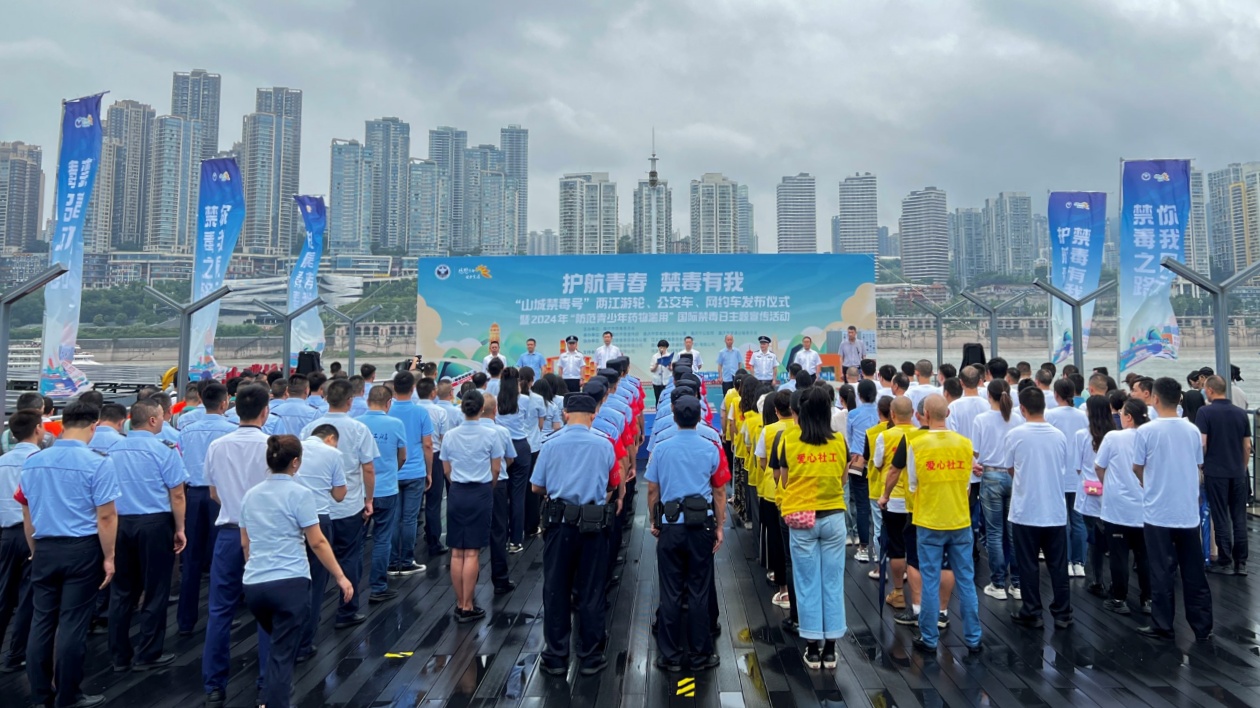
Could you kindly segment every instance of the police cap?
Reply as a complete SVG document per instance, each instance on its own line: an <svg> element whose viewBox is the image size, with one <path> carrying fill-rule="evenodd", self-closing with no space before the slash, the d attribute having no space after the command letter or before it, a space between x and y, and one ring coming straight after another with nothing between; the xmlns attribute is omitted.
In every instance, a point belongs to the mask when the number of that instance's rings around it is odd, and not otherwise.
<svg viewBox="0 0 1260 708"><path fill-rule="evenodd" d="M697 391L689 386L678 385L671 391L670 398L671 404L676 404L676 402L685 397L690 397L695 398Z"/></svg>
<svg viewBox="0 0 1260 708"><path fill-rule="evenodd" d="M597 381L592 380L583 386L581 393L592 399L597 403L603 400L607 390L603 384Z"/></svg>
<svg viewBox="0 0 1260 708"><path fill-rule="evenodd" d="M605 367L607 368L602 368L597 371L597 375L604 378L613 377L619 377L619 373L616 369L609 367ZM607 363L611 364L611 361Z"/></svg>
<svg viewBox="0 0 1260 708"><path fill-rule="evenodd" d="M763 335L758 337L758 342L765 344L770 344L772 340L767 336Z"/></svg>
<svg viewBox="0 0 1260 708"><path fill-rule="evenodd" d="M683 364L676 364L673 368L673 372L676 378L684 374L688 374L692 373L692 369L689 365Z"/></svg>
<svg viewBox="0 0 1260 708"><path fill-rule="evenodd" d="M571 335L565 339L566 343L572 344L576 344L579 340L577 336Z"/></svg>
<svg viewBox="0 0 1260 708"><path fill-rule="evenodd" d="M566 412L573 413L595 413L597 408L597 403L596 399L589 395L582 393L574 393L565 397L564 402L564 408Z"/></svg>
<svg viewBox="0 0 1260 708"><path fill-rule="evenodd" d="M679 427L686 428L694 427L699 423L701 416L701 408L700 401L696 398L692 396L685 396L673 403L672 408L675 421Z"/></svg>

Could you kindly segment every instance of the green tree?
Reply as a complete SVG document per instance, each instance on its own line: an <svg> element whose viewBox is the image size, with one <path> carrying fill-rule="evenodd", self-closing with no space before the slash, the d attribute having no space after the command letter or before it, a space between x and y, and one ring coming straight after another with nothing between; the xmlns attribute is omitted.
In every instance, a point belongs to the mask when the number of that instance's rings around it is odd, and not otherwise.
<svg viewBox="0 0 1260 708"><path fill-rule="evenodd" d="M622 254L629 254L638 253L633 238L628 235L624 235L618 240L617 253Z"/></svg>

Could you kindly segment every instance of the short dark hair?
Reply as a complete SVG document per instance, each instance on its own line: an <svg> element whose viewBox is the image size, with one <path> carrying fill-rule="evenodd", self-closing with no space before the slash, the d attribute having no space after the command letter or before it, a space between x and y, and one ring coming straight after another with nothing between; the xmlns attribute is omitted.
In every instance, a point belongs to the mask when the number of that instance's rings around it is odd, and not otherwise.
<svg viewBox="0 0 1260 708"><path fill-rule="evenodd" d="M1019 404L1031 415L1039 415L1044 413L1045 409L1045 397L1043 392L1034 386L1026 388L1019 392Z"/></svg>
<svg viewBox="0 0 1260 708"><path fill-rule="evenodd" d="M610 331L604 331L601 336L604 335L614 336L612 335L614 334Z"/></svg>
<svg viewBox="0 0 1260 708"><path fill-rule="evenodd" d="M979 386L981 375L981 370L980 366L971 365L963 367L959 375L960 382L965 388L970 389L974 389Z"/></svg>
<svg viewBox="0 0 1260 708"><path fill-rule="evenodd" d="M909 378L915 375L916 368L914 363L909 361L904 361L900 366L900 371Z"/></svg>
<svg viewBox="0 0 1260 708"><path fill-rule="evenodd" d="M485 403L485 397L478 389L473 389L463 393L460 402L460 410L466 418L472 418L480 415Z"/></svg>
<svg viewBox="0 0 1260 708"><path fill-rule="evenodd" d="M130 410L130 418L133 424L141 423L149 418L162 418L162 409L160 403L153 397L140 399L133 403Z"/></svg>
<svg viewBox="0 0 1260 708"><path fill-rule="evenodd" d="M377 372L377 367L371 364L365 363L360 366L360 373L365 380L370 379Z"/></svg>
<svg viewBox="0 0 1260 708"><path fill-rule="evenodd" d="M301 396L309 393L310 389L310 380L306 375L298 373L291 376L288 380L288 392L290 396Z"/></svg>
<svg viewBox="0 0 1260 708"><path fill-rule="evenodd" d="M35 411L42 413L43 409L43 398L39 393L33 392L25 392L18 396L15 407L17 411L24 411L28 410ZM82 397L80 397L79 401L82 401Z"/></svg>
<svg viewBox="0 0 1260 708"><path fill-rule="evenodd" d="M897 373L897 368L889 364L886 364L878 368L879 377L884 381L891 382Z"/></svg>
<svg viewBox="0 0 1260 708"><path fill-rule="evenodd" d="M403 370L395 373L392 379L394 391L399 394L409 394L417 388L416 377L409 371ZM420 395L422 399L426 396Z"/></svg>
<svg viewBox="0 0 1260 708"><path fill-rule="evenodd" d="M228 398L227 390L225 386L216 382L214 382L202 389L202 401L207 410L214 409L218 410L222 408Z"/></svg>
<svg viewBox="0 0 1260 708"><path fill-rule="evenodd" d="M857 394L860 401L864 403L874 403L878 392L876 384L867 378L857 384Z"/></svg>
<svg viewBox="0 0 1260 708"><path fill-rule="evenodd" d="M1005 359L1000 357L992 357L985 366L991 379L1004 379L1009 369L1009 366Z"/></svg>
<svg viewBox="0 0 1260 708"><path fill-rule="evenodd" d="M1046 370L1050 372L1053 377L1057 372L1057 367L1055 363L1047 361L1042 364L1040 368L1043 370Z"/></svg>
<svg viewBox="0 0 1260 708"><path fill-rule="evenodd" d="M875 360L871 359L863 359L860 364L860 369L863 375L868 377L876 375L877 367Z"/></svg>
<svg viewBox="0 0 1260 708"><path fill-rule="evenodd" d="M339 373L342 369L342 365L339 361L335 361L330 364L329 370L334 374Z"/></svg>
<svg viewBox="0 0 1260 708"><path fill-rule="evenodd" d="M94 389L84 392L79 396L78 400L90 403L99 406L103 405L105 401L104 396L100 391Z"/></svg>
<svg viewBox="0 0 1260 708"><path fill-rule="evenodd" d="M271 370L266 375L266 381L270 384L274 383L275 381L284 379L285 377L284 373L279 370Z"/></svg>
<svg viewBox="0 0 1260 708"><path fill-rule="evenodd" d="M328 377L320 372L313 372L307 377L310 385L310 391L313 393L320 392L328 381Z"/></svg>
<svg viewBox="0 0 1260 708"><path fill-rule="evenodd" d="M924 359L922 359L915 363L914 369L917 376L930 377L933 371L933 365L931 361Z"/></svg>
<svg viewBox="0 0 1260 708"><path fill-rule="evenodd" d="M32 437L35 431L42 423L42 417L40 413L28 410L15 412L9 419L8 426L12 437L15 442L24 441Z"/></svg>
<svg viewBox="0 0 1260 708"><path fill-rule="evenodd" d="M1076 388L1074 384L1071 380L1061 378L1054 382L1054 392L1056 396L1066 401L1072 402L1076 394Z"/></svg>
<svg viewBox="0 0 1260 708"><path fill-rule="evenodd" d="M432 378L425 377L414 383L414 391L417 397L421 400L427 400L431 398L436 389L436 383ZM397 388L397 382L395 382L395 391L400 394L408 393Z"/></svg>
<svg viewBox="0 0 1260 708"><path fill-rule="evenodd" d="M1053 372L1043 368L1035 373L1033 378L1039 387L1049 387L1055 382Z"/></svg>
<svg viewBox="0 0 1260 708"><path fill-rule="evenodd" d="M904 391L909 388L909 377L903 373L898 373L892 377L892 385Z"/></svg>
<svg viewBox="0 0 1260 708"><path fill-rule="evenodd" d="M47 395L42 395L43 409L43 415L51 415L55 409L55 403L54 399ZM169 404L169 398L168 400L168 406Z"/></svg>
<svg viewBox="0 0 1260 708"><path fill-rule="evenodd" d="M1154 381L1153 388L1154 393L1160 404L1168 408L1175 408L1180 402L1182 394L1182 388L1180 384L1176 379L1169 377L1161 377Z"/></svg>
<svg viewBox="0 0 1260 708"><path fill-rule="evenodd" d="M789 365L788 372L788 377L793 380L797 374L801 372L803 367L797 362L793 362Z"/></svg>
<svg viewBox="0 0 1260 708"><path fill-rule="evenodd" d="M118 403L110 402L101 405L100 410L99 422L115 424L123 423L128 418L128 411L126 407Z"/></svg>
<svg viewBox="0 0 1260 708"><path fill-rule="evenodd" d="M339 408L348 404L353 396L353 387L348 380L335 380L326 385L325 398L330 407L337 407Z"/></svg>
<svg viewBox="0 0 1260 708"><path fill-rule="evenodd" d="M80 401L71 401L63 411L61 423L65 429L81 429L95 426L99 422L100 408L93 404Z"/></svg>
<svg viewBox="0 0 1260 708"><path fill-rule="evenodd" d="M1015 368L1018 370L1020 377L1031 376L1032 372L1031 364L1026 361L1018 361Z"/></svg>
<svg viewBox="0 0 1260 708"><path fill-rule="evenodd" d="M490 361L486 369L491 378L500 376L505 368L505 364L501 359L495 358Z"/></svg>
<svg viewBox="0 0 1260 708"><path fill-rule="evenodd" d="M963 385L957 377L946 378L942 384L942 388L944 392L954 399L962 398L963 392Z"/></svg>
<svg viewBox="0 0 1260 708"><path fill-rule="evenodd" d="M331 437L339 439L339 430L332 423L324 423L317 426L312 430L311 435L323 439Z"/></svg>
<svg viewBox="0 0 1260 708"><path fill-rule="evenodd" d="M537 343L535 339L531 337L532 338L528 338L526 341L527 344L531 342L535 343L536 344Z"/></svg>
<svg viewBox="0 0 1260 708"><path fill-rule="evenodd" d="M241 421L254 420L258 419L268 407L270 396L268 388L262 384L246 384L238 388L236 396L236 410Z"/></svg>
<svg viewBox="0 0 1260 708"><path fill-rule="evenodd" d="M366 381L364 377L359 375L348 377L348 380L352 387L352 393L357 396L365 391L366 387Z"/></svg>
<svg viewBox="0 0 1260 708"><path fill-rule="evenodd" d="M958 369L952 364L945 363L938 366L938 371L943 379L956 378L958 374Z"/></svg>
<svg viewBox="0 0 1260 708"><path fill-rule="evenodd" d="M270 382L270 393L273 398L282 398L286 395L288 386L288 381L282 378L278 378Z"/></svg>
<svg viewBox="0 0 1260 708"><path fill-rule="evenodd" d="M393 397L393 391L389 386L381 384L373 387L369 393L367 401L369 405L382 406L387 404Z"/></svg>
<svg viewBox="0 0 1260 708"><path fill-rule="evenodd" d="M477 372L472 375L470 380L474 387L479 389L485 386L489 378L485 372Z"/></svg>

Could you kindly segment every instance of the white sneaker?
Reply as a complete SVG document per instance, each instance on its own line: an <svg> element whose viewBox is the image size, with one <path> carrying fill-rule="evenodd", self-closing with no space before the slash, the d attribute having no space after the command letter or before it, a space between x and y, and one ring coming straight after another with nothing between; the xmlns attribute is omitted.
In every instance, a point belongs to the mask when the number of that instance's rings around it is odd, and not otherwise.
<svg viewBox="0 0 1260 708"><path fill-rule="evenodd" d="M1085 573L1083 564L1077 563L1069 563L1069 577L1085 577Z"/></svg>
<svg viewBox="0 0 1260 708"><path fill-rule="evenodd" d="M790 609L790 595L786 592L775 593L772 599L772 604L783 609Z"/></svg>
<svg viewBox="0 0 1260 708"><path fill-rule="evenodd" d="M769 582L774 580L774 572L769 570L766 574L766 578Z"/></svg>
<svg viewBox="0 0 1260 708"><path fill-rule="evenodd" d="M991 583L984 587L984 594L999 600L1008 600L1008 594L1006 588L997 587Z"/></svg>
<svg viewBox="0 0 1260 708"><path fill-rule="evenodd" d="M1019 587L1012 587L1008 589L1009 598L1017 600L1022 600L1022 595L1021 591Z"/></svg>
<svg viewBox="0 0 1260 708"><path fill-rule="evenodd" d="M868 572L868 577L877 581L880 577L880 572L879 568L875 568Z"/></svg>
<svg viewBox="0 0 1260 708"><path fill-rule="evenodd" d="M865 563L870 562L869 551L864 548L860 548L855 554L855 560L859 562Z"/></svg>

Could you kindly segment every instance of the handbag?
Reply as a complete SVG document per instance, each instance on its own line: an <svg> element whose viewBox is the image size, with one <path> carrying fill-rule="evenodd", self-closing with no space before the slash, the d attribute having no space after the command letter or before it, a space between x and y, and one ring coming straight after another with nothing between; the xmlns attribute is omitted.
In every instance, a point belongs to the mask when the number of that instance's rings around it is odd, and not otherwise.
<svg viewBox="0 0 1260 708"><path fill-rule="evenodd" d="M1085 494L1088 496L1102 496L1103 492L1103 483L1100 481L1083 480Z"/></svg>
<svg viewBox="0 0 1260 708"><path fill-rule="evenodd" d="M782 517L784 522L789 528L801 530L808 530L814 528L816 517L815 511L809 510L790 513Z"/></svg>

